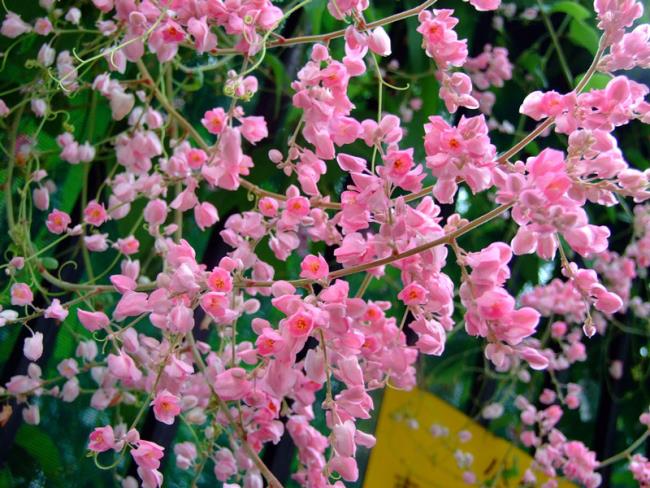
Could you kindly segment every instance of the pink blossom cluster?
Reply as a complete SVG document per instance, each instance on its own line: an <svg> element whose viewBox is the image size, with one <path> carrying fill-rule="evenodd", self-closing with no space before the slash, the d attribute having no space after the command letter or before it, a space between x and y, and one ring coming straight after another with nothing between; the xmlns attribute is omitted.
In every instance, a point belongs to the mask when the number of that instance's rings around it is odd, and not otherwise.
<svg viewBox="0 0 650 488"><path fill-rule="evenodd" d="M512 251L506 244L497 242L490 245L482 251L468 254L461 258L461 264L469 266L471 271L460 288L461 300L467 311L465 315L465 327L469 335L486 337L489 343L485 351L486 357L492 361L499 370L510 370L512 358L520 358L526 361L535 369L545 369L549 361L534 347L530 347L524 340L534 333L541 315L531 307L515 308L515 300L502 285L511 274L507 264L512 256Z"/></svg>
<svg viewBox="0 0 650 488"><path fill-rule="evenodd" d="M494 47L490 44L486 44L483 49L482 53L475 57L468 57L462 68L468 72L473 84L474 89L471 94L479 103L479 109L487 115L491 115L493 106L496 101L496 94L488 89L491 87L495 87L499 88L503 87L504 83L512 78L513 66L508 57L508 49L501 47Z"/></svg>
<svg viewBox="0 0 650 488"><path fill-rule="evenodd" d="M600 485L601 477L596 471L599 463L596 459L595 453L589 450L582 442L569 440L558 430L557 425L563 415L562 407L555 403L557 397L555 392L551 390L545 390L540 397L540 404L549 406L537 408L521 395L517 397L515 404L521 412L520 416L523 425L527 427L520 435L521 440L524 445L535 449L534 462L533 468L542 472L552 479L541 485L549 488L556 485L554 479L560 471L568 478L587 487L596 487ZM580 391L580 386L573 384L569 384L565 403L571 408L576 408L579 404L578 395ZM535 482L535 477L532 471L528 471L527 476L531 482Z"/></svg>
<svg viewBox="0 0 650 488"><path fill-rule="evenodd" d="M442 203L451 203L457 191L459 182L464 181L474 194L492 187L492 171L495 166L496 150L488 135L488 129L483 115L473 117L467 118L462 116L456 127L450 126L441 116L433 116L429 118L429 123L424 125L425 133L424 145L427 156L426 165L437 179L433 191L434 196Z"/></svg>

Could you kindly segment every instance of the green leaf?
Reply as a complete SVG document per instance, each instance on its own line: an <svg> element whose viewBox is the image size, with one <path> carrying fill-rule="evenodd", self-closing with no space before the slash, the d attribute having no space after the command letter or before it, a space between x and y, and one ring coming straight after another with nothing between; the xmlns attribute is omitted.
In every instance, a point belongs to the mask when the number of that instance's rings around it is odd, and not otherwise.
<svg viewBox="0 0 650 488"><path fill-rule="evenodd" d="M536 86L541 86L545 87L548 86L548 81L545 75L543 68L544 63L542 57L536 52L532 50L527 50L518 58L517 63L525 69L530 75L534 77Z"/></svg>
<svg viewBox="0 0 650 488"><path fill-rule="evenodd" d="M603 73L594 73L590 80L586 85L583 91L588 91L594 89L604 89L612 78L610 75ZM584 77L585 73L584 73L576 77L575 84L577 85Z"/></svg>
<svg viewBox="0 0 650 488"><path fill-rule="evenodd" d="M49 270L57 269L59 265L58 261L54 258L50 257L43 257L42 259L41 257L41 262L44 267Z"/></svg>
<svg viewBox="0 0 650 488"><path fill-rule="evenodd" d="M281 61L273 54L267 53L265 60L269 64L273 74L275 85L275 109L274 107L276 118L279 113L282 94L286 80L286 76L285 69Z"/></svg>
<svg viewBox="0 0 650 488"><path fill-rule="evenodd" d="M587 9L580 4L573 1L563 0L552 5L550 9L550 13L564 13L579 21L583 21L590 18L592 15Z"/></svg>
<svg viewBox="0 0 650 488"><path fill-rule="evenodd" d="M62 459L58 447L51 437L40 429L34 426L26 424L22 424L17 434L15 442L37 461L45 474L48 478L53 479L60 478L62 471Z"/></svg>
<svg viewBox="0 0 650 488"><path fill-rule="evenodd" d="M571 41L575 44L583 47L590 51L594 56L598 50L599 41L599 37L595 29L584 22L575 18L573 18L570 24L568 36Z"/></svg>

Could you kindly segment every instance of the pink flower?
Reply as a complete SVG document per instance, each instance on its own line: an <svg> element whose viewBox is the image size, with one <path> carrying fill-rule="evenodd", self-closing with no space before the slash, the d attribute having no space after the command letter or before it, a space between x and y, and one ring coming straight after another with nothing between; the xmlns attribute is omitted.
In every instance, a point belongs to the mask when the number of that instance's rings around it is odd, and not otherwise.
<svg viewBox="0 0 650 488"><path fill-rule="evenodd" d="M269 327L264 329L262 334L256 339L256 345L259 355L266 356L276 354L283 348L285 341L281 334Z"/></svg>
<svg viewBox="0 0 650 488"><path fill-rule="evenodd" d="M23 352L25 356L31 361L36 361L42 356L43 352L43 335L41 332L37 332L32 336L25 339L23 348Z"/></svg>
<svg viewBox="0 0 650 488"><path fill-rule="evenodd" d="M470 4L475 7L479 11L487 11L494 10L498 9L501 3L501 0L470 0Z"/></svg>
<svg viewBox="0 0 650 488"><path fill-rule="evenodd" d="M120 252L126 255L130 255L134 254L138 252L140 243L134 236L130 236L118 239L116 245Z"/></svg>
<svg viewBox="0 0 650 488"><path fill-rule="evenodd" d="M219 219L217 210L215 206L208 202L204 202L199 204L194 207L194 217L198 227L203 230L215 224Z"/></svg>
<svg viewBox="0 0 650 488"><path fill-rule="evenodd" d="M149 470L157 470L160 466L160 460L164 455L164 448L161 446L153 442L139 439L137 448L132 450L131 453L137 465L141 468Z"/></svg>
<svg viewBox="0 0 650 488"><path fill-rule="evenodd" d="M193 310L181 304L178 304L172 308L169 314L169 318L168 327L171 332L181 334L185 334L191 331L194 326Z"/></svg>
<svg viewBox="0 0 650 488"><path fill-rule="evenodd" d="M307 279L318 280L325 279L329 273L329 266L323 257L319 254L318 256L313 255L309 255L304 258L301 264L301 270L300 277Z"/></svg>
<svg viewBox="0 0 650 488"><path fill-rule="evenodd" d="M297 196L288 199L286 203L286 212L291 216L295 218L301 218L307 216L309 212L310 208L309 200L305 197Z"/></svg>
<svg viewBox="0 0 650 488"><path fill-rule="evenodd" d="M49 205L49 190L45 187L39 187L34 189L33 193L33 197L34 205L37 209L44 211L48 209Z"/></svg>
<svg viewBox="0 0 650 488"><path fill-rule="evenodd" d="M8 11L0 29L0 34L7 37L11 38L15 38L19 36L24 33L31 31L31 26L27 23L22 20L20 16L12 12Z"/></svg>
<svg viewBox="0 0 650 488"><path fill-rule="evenodd" d="M452 16L454 10L446 9L429 11L424 9L419 15L420 26L416 30L423 35L423 44L427 55L434 59L439 68L444 70L452 66L461 67L467 58L468 53L466 40L459 41L456 33L452 28L458 23L458 19Z"/></svg>
<svg viewBox="0 0 650 488"><path fill-rule="evenodd" d="M350 420L346 420L345 422L337 424L332 428L333 443L332 444L338 455L346 457L353 457L356 452L355 434L356 430L354 422Z"/></svg>
<svg viewBox="0 0 650 488"><path fill-rule="evenodd" d="M479 103L472 94L473 90L472 83L470 77L463 73L455 72L450 76L443 72L442 76L441 85L439 93L444 102L447 109L450 113L456 112L459 107L465 107L471 109L479 108Z"/></svg>
<svg viewBox="0 0 650 488"><path fill-rule="evenodd" d="M203 118L201 122L206 129L212 134L220 134L223 130L225 126L226 116L225 111L220 107L207 111L206 111Z"/></svg>
<svg viewBox="0 0 650 488"><path fill-rule="evenodd" d="M397 296L401 300L408 306L419 305L426 303L428 293L422 286L416 283L411 283L405 287Z"/></svg>
<svg viewBox="0 0 650 488"><path fill-rule="evenodd" d="M5 100L0 99L0 118L4 118L5 117L10 113L10 109L9 108L4 101Z"/></svg>
<svg viewBox="0 0 650 488"><path fill-rule="evenodd" d="M606 291L598 294L596 301L594 305L596 309L604 313L611 315L617 312L623 308L623 302L617 294Z"/></svg>
<svg viewBox="0 0 650 488"><path fill-rule="evenodd" d="M103 12L108 12L113 9L114 4L114 0L92 0L93 5L97 8Z"/></svg>
<svg viewBox="0 0 650 488"><path fill-rule="evenodd" d="M46 226L50 232L56 234L60 234L66 231L71 222L71 218L68 214L57 209L54 209L48 216L46 222Z"/></svg>
<svg viewBox="0 0 650 488"><path fill-rule="evenodd" d="M147 469L142 467L138 467L137 470L138 475L142 480L142 484L143 488L158 488L162 486L163 482L163 476L161 472L157 470L153 469Z"/></svg>
<svg viewBox="0 0 650 488"><path fill-rule="evenodd" d="M259 210L261 214L268 218L276 217L279 205L277 200L271 197L264 197L259 200L258 205Z"/></svg>
<svg viewBox="0 0 650 488"><path fill-rule="evenodd" d="M52 32L53 28L51 21L46 17L42 17L37 19L34 26L34 30L37 34L45 36Z"/></svg>
<svg viewBox="0 0 650 488"><path fill-rule="evenodd" d="M75 7L71 7L68 11L65 16L65 20L75 25L78 25L80 21L81 17L81 13L79 9Z"/></svg>
<svg viewBox="0 0 650 488"><path fill-rule="evenodd" d="M222 292L226 293L232 291L232 279L229 272L219 267L215 267L208 277L207 280L208 287L213 291L218 292Z"/></svg>
<svg viewBox="0 0 650 488"><path fill-rule="evenodd" d="M102 312L91 312L80 309L77 309L77 316L82 325L88 330L92 332L108 327L110 321L108 317Z"/></svg>
<svg viewBox="0 0 650 488"><path fill-rule="evenodd" d="M200 169L207 160L207 155L204 150L192 148L188 151L186 155L188 165L192 169Z"/></svg>
<svg viewBox="0 0 650 488"><path fill-rule="evenodd" d="M131 291L126 291L117 304L113 313L115 320L120 321L127 317L140 315L141 314L150 311L150 307L148 303L148 297L146 293Z"/></svg>
<svg viewBox="0 0 650 488"><path fill-rule="evenodd" d="M391 41L389 37L383 27L379 26L372 31L368 38L368 47L375 53L381 56L389 56L391 53Z"/></svg>
<svg viewBox="0 0 650 488"><path fill-rule="evenodd" d="M114 432L111 426L107 426L95 428L89 437L89 443L88 447L91 451L98 452L103 452L114 448L115 444L115 439Z"/></svg>
<svg viewBox="0 0 650 488"><path fill-rule="evenodd" d="M187 26L188 28L188 33L193 37L196 50L199 54L215 49L217 45L217 38L215 34L211 32L206 20L206 16L204 16L199 19L193 18L189 19Z"/></svg>
<svg viewBox="0 0 650 488"><path fill-rule="evenodd" d="M209 314L218 323L227 324L235 317L234 312L229 309L230 299L225 293L213 292L208 292L201 297L200 303L205 312Z"/></svg>
<svg viewBox="0 0 650 488"><path fill-rule="evenodd" d="M184 442L178 443L174 446L174 453L176 456L176 465L181 469L189 469L197 456L197 450L195 445L191 442Z"/></svg>
<svg viewBox="0 0 650 488"><path fill-rule="evenodd" d="M90 201L84 210L84 220L85 222L95 226L100 226L109 219L108 215L103 205L98 203L95 201Z"/></svg>
<svg viewBox="0 0 650 488"><path fill-rule="evenodd" d="M134 361L127 353L122 350L120 350L118 355L112 354L108 354L107 363L109 372L119 379L128 382L134 382L140 380L142 377L142 373L136 366Z"/></svg>
<svg viewBox="0 0 650 488"><path fill-rule="evenodd" d="M215 390L224 401L230 401L243 398L252 388L251 382L247 378L247 372L242 368L234 367L236 368L231 368L217 375L215 381L214 386Z"/></svg>
<svg viewBox="0 0 650 488"><path fill-rule="evenodd" d="M307 336L311 331L313 327L313 321L312 316L304 312L297 312L289 317L284 321L286 329L292 337L301 338Z"/></svg>
<svg viewBox="0 0 650 488"><path fill-rule="evenodd" d="M43 316L47 319L54 319L58 321L63 321L68 315L68 310L64 308L61 304L59 299L54 299L50 305L45 311Z"/></svg>
<svg viewBox="0 0 650 488"><path fill-rule="evenodd" d="M171 393L167 390L162 390L156 394L155 399L150 403L153 407L154 414L157 420L168 425L172 425L176 416L180 414L181 410L181 406L179 398Z"/></svg>
<svg viewBox="0 0 650 488"><path fill-rule="evenodd" d="M250 143L254 144L267 137L268 135L267 125L265 119L260 116L250 116L241 118L240 121L242 125L240 129L241 133Z"/></svg>
<svg viewBox="0 0 650 488"><path fill-rule="evenodd" d="M14 283L11 288L11 304L17 306L23 306L28 305L32 303L34 298L33 294L30 288L27 284L23 283Z"/></svg>
<svg viewBox="0 0 650 488"><path fill-rule="evenodd" d="M167 205L165 201L161 199L156 199L148 202L145 208L143 213L145 221L149 224L155 226L160 225L164 223L167 217L168 211Z"/></svg>
<svg viewBox="0 0 650 488"><path fill-rule="evenodd" d="M221 448L214 455L215 464L214 473L218 481L226 482L228 479L236 474L238 470L237 465L237 461L230 450L226 448ZM228 483L224 483L224 487L232 486Z"/></svg>

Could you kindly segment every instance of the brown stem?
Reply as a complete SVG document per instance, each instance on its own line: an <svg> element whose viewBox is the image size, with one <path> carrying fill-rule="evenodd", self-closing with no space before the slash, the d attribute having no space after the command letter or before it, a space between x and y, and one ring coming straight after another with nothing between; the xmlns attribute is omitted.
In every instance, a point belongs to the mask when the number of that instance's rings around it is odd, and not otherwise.
<svg viewBox="0 0 650 488"><path fill-rule="evenodd" d="M436 246L441 245L448 245L454 240L477 227L491 220L509 210L514 205L514 201L500 206L472 221L460 228L456 230L446 234L442 237L430 242L426 243L403 252L362 264L342 269L332 272L328 275L327 280L329 281L349 275L366 271L398 261L405 258L419 254ZM273 285L274 281L258 281L245 279L240 286L247 287L269 287ZM289 283L295 286L305 286L315 282L315 280L305 279L289 280Z"/></svg>
<svg viewBox="0 0 650 488"><path fill-rule="evenodd" d="M346 29L342 29L318 35L313 35L299 36L291 38L282 38L269 42L266 46L267 49L271 48L292 46L302 44L322 42L326 43L334 39L344 37ZM437 0L426 0L425 2L413 8L364 25L358 25L357 29L361 31L366 31L371 30L377 27L387 25L417 15L422 11L434 4ZM243 54L234 48L225 48L223 49L217 49L217 54L223 55L228 54Z"/></svg>

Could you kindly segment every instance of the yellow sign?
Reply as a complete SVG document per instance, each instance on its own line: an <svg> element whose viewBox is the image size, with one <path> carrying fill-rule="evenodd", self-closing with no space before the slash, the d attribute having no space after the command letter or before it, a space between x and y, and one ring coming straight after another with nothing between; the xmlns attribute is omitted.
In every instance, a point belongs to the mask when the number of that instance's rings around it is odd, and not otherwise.
<svg viewBox="0 0 650 488"><path fill-rule="evenodd" d="M509 442L494 435L467 416L434 395L417 389L407 392L387 388L384 393L376 434L377 444L371 451L370 458L364 481L364 488L443 488L469 486L463 482L463 471L472 471L476 478L474 486L481 486L484 482L493 487L519 487L525 471L533 461L529 455ZM574 488L574 484L559 479L559 487ZM547 479L535 471L538 487ZM464 464L469 467L461 469L458 464Z"/></svg>

